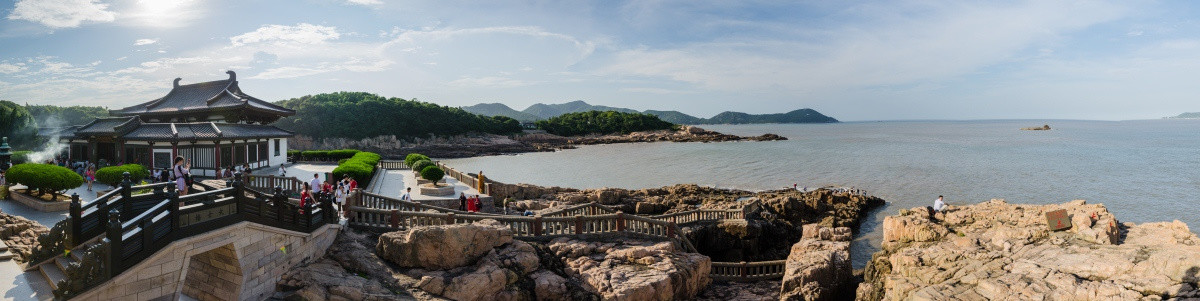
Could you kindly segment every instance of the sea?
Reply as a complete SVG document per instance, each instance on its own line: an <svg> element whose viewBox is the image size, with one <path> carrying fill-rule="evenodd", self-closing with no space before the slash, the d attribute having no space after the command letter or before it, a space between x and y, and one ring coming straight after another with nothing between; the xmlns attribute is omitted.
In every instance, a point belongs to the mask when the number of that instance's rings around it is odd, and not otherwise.
<svg viewBox="0 0 1200 301"><path fill-rule="evenodd" d="M584 146L561 151L442 160L461 171L480 172L500 182L581 188L614 187L632 189L659 187L683 183L757 191L790 187L850 186L886 200L888 204L868 215L851 246L855 268L861 268L879 247L882 237L882 219L903 209L928 206L941 194L950 205L966 205L997 199L1030 204L1062 203L1079 199L1104 204L1122 222L1184 221L1195 233L1200 225L1200 120L1165 119L1125 121L1039 120L845 122L830 124L705 125L701 127L729 134L746 136L772 133L787 137L787 141L698 143L659 142ZM1051 126L1050 131L1020 131L1020 127Z"/></svg>

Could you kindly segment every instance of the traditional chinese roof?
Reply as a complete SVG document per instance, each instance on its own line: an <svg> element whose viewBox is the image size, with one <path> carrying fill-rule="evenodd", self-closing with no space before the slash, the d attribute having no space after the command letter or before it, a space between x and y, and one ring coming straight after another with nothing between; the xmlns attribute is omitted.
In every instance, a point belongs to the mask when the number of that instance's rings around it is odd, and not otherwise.
<svg viewBox="0 0 1200 301"><path fill-rule="evenodd" d="M184 85L180 85L181 78L175 78L172 90L162 97L151 101L117 110L110 111L111 115L124 117L129 116L140 116L147 120L153 117L164 119L175 118L182 120L187 116L200 116L204 118L204 114L237 112L243 116L254 115L266 116L252 119L273 121L279 117L295 115L295 111L267 102L244 93L240 88L236 79L236 74L232 71L226 71L230 75L229 79Z"/></svg>
<svg viewBox="0 0 1200 301"><path fill-rule="evenodd" d="M199 123L150 123L144 124L122 136L121 139L139 141L161 141L210 140L250 139L261 138L283 138L292 137L294 133L268 125L234 124L207 122Z"/></svg>

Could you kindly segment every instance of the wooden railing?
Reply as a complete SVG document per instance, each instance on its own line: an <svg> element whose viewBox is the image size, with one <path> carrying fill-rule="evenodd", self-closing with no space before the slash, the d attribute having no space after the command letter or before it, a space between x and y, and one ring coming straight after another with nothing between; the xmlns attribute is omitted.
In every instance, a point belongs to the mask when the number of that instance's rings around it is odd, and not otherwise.
<svg viewBox="0 0 1200 301"><path fill-rule="evenodd" d="M275 188L282 188L286 193L299 192L302 188L305 182L293 177L283 177L271 175L249 175L245 181L246 187L252 189L260 191L274 191Z"/></svg>
<svg viewBox="0 0 1200 301"><path fill-rule="evenodd" d="M565 208L539 214L542 216L548 217L555 216L571 216L582 215L587 216L594 215L609 214L619 212L619 211L594 202L588 203L569 206Z"/></svg>
<svg viewBox="0 0 1200 301"><path fill-rule="evenodd" d="M90 239L88 234L100 230L109 248L103 265L108 270L107 276L112 277L120 274L174 241L221 228L238 222L247 221L287 230L309 233L326 224L338 222L332 206L333 198L330 194L318 193L314 202L299 206L290 201L282 189L275 189L275 193L270 195L245 188L238 177L228 187L180 196L175 191L175 186L170 183L130 186L127 180L113 192L85 205L79 204L78 199L73 200L71 216L73 223L74 239L76 243ZM147 188L155 189L150 193L130 195L128 191L143 190ZM105 218L106 223L98 225L90 220L101 217ZM107 202L118 194L124 195L113 202ZM145 203L151 204L144 209L134 207ZM165 188L164 192L154 188Z"/></svg>
<svg viewBox="0 0 1200 301"><path fill-rule="evenodd" d="M348 201L354 206L375 209L394 210L418 212L432 210L444 213L469 214L467 211L463 211L409 201L405 201L382 195L360 190L348 197ZM478 212L472 214L491 215L495 214Z"/></svg>
<svg viewBox="0 0 1200 301"><path fill-rule="evenodd" d="M411 169L404 161L400 160L399 161L395 160L380 160L378 164L378 168L388 170L406 170Z"/></svg>
<svg viewBox="0 0 1200 301"><path fill-rule="evenodd" d="M786 266L786 260L775 260L773 261L747 262L712 262L710 274L714 280L739 281L751 281L781 279L784 275Z"/></svg>

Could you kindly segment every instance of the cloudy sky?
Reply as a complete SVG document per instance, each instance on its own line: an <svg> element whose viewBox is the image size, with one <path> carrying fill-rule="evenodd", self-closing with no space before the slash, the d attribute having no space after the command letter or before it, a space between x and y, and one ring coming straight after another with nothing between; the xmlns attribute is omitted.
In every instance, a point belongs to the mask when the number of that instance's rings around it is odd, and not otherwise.
<svg viewBox="0 0 1200 301"><path fill-rule="evenodd" d="M246 93L271 101L331 91L363 91L454 106L500 101L519 110L536 102L557 103L575 100L638 109L678 110L703 117L730 110L762 114L809 107L843 120L1049 118L1118 120L1156 118L1200 109L1200 4L1189 1L1006 1L999 3L975 1L544 1L238 0L0 0L0 98L21 103L123 107L165 95L176 76L186 83L224 79L226 70L235 70Z"/></svg>

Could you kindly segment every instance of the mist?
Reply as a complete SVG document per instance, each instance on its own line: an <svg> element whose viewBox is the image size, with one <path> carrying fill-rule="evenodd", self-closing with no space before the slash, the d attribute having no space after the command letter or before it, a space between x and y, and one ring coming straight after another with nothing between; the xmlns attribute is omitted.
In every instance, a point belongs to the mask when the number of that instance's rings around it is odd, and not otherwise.
<svg viewBox="0 0 1200 301"><path fill-rule="evenodd" d="M29 162L42 163L60 153L68 147L68 145L61 142L61 137L60 133L56 131L54 135L51 136L44 147L40 150L29 154L28 157ZM59 116L51 115L44 120L40 120L38 124L42 127L56 128L61 128L66 124Z"/></svg>

